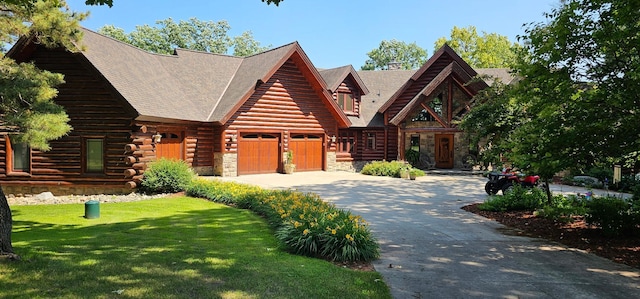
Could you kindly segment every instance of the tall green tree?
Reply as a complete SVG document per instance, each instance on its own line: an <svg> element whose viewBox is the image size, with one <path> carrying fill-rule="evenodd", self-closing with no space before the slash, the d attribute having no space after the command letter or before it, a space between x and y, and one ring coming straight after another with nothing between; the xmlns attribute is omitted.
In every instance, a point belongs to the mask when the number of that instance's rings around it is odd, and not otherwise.
<svg viewBox="0 0 640 299"><path fill-rule="evenodd" d="M144 25L136 26L135 30L128 34L123 29L110 25L101 27L98 32L151 52L163 54L172 54L175 48L180 48L222 54L233 54L239 56L246 56L267 50L271 46L263 47L254 39L252 34L249 30L234 38L228 36L228 32L231 28L227 21L203 21L193 17L187 21L180 21L176 22L170 18L157 21L155 26Z"/></svg>
<svg viewBox="0 0 640 299"><path fill-rule="evenodd" d="M516 114L509 114L509 109L501 111L507 115L517 115L517 125L501 133L501 138L493 139L493 145L508 150L503 153L517 166L523 169L539 173L546 181L559 171L567 169L583 169L606 160L614 160L637 153L640 143L640 119L638 95L640 88L640 2L625 0L564 0L559 7L547 14L547 22L530 24L523 39L524 45L513 68L521 80L498 99L511 98L509 108L515 109ZM486 137L495 132L485 132L477 129L483 121L480 114L470 113L460 125L471 133ZM480 107L496 104L488 98Z"/></svg>
<svg viewBox="0 0 640 299"><path fill-rule="evenodd" d="M462 28L454 26L450 34L449 38L442 37L437 40L434 45L436 51L446 43L453 49L470 65L474 68L508 68L514 64L516 57L516 49L520 46L516 43L513 43L505 36L494 33L483 33L479 35L476 28L473 26Z"/></svg>
<svg viewBox="0 0 640 299"><path fill-rule="evenodd" d="M400 68L405 70L416 69L423 65L428 59L426 50L420 47L414 42L408 44L404 42L393 39L389 41L384 40L380 43L379 47L367 53L369 58L361 68L363 70L388 70L390 62L400 63Z"/></svg>
<svg viewBox="0 0 640 299"><path fill-rule="evenodd" d="M3 133L10 133L12 141L25 143L32 148L45 151L50 149L49 141L67 134L71 129L68 123L69 119L63 108L52 101L57 95L56 86L64 82L62 75L40 70L31 63L19 63L3 55L0 59L0 127ZM0 9L3 13L0 25L0 40L5 44L12 44L21 36L30 36L45 47L65 47L71 51L78 50L74 44L82 37L78 22L87 16L83 13L76 13L69 10L63 0L41 0L39 1L0 1ZM11 241L12 216L11 211L4 193L0 187L0 254L6 254L16 258Z"/></svg>

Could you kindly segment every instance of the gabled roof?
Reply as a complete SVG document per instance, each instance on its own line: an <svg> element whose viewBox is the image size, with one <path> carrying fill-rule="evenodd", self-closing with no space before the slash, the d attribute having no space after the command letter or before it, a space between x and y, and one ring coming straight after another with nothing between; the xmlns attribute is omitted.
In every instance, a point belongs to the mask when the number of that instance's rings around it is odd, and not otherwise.
<svg viewBox="0 0 640 299"><path fill-rule="evenodd" d="M361 95L365 95L369 93L369 91L360 77L354 68L350 65L335 68L319 70L320 75L321 75L327 84L328 91L335 92L338 87L348 78L352 79L359 89Z"/></svg>
<svg viewBox="0 0 640 299"><path fill-rule="evenodd" d="M359 71L357 72L364 83L369 89L369 93L361 97L360 114L360 118L350 117L354 127L384 127L384 121L382 116L378 111L383 104L414 74L415 70L393 70L375 71L371 70L369 71Z"/></svg>
<svg viewBox="0 0 640 299"><path fill-rule="evenodd" d="M457 77L455 81L459 82L459 87L471 97L480 89L487 87L483 80L478 84L474 84L467 86L462 86L474 78L464 70L464 67L454 60L446 67L440 71L436 77L432 80L405 105L389 122L397 126L399 124L408 116L410 112L420 105L424 97L431 95L445 80L451 76Z"/></svg>
<svg viewBox="0 0 640 299"><path fill-rule="evenodd" d="M494 79L502 83L507 85L511 84L516 81L516 76L513 75L509 69L505 68L479 68L475 69L479 75L484 77L484 81L489 85L491 85Z"/></svg>
<svg viewBox="0 0 640 299"><path fill-rule="evenodd" d="M412 75L410 79L389 98L386 103L380 107L379 112L384 113L388 108L392 106L395 101L415 82L421 78L423 74L432 68L437 61L444 59L450 59L457 62L465 72L466 72L472 77L477 75L476 71L472 68L449 46L445 44L437 51L433 55L425 64Z"/></svg>
<svg viewBox="0 0 640 299"><path fill-rule="evenodd" d="M268 81L273 74L289 59L294 59L304 75L318 93L340 126L348 126L350 122L327 91L326 84L297 42L292 43L248 57L238 57L180 49L175 50L174 55L154 54L83 28L84 35L80 47L85 50L79 52L112 86L131 106L138 113L138 119L167 119L223 123L251 96L257 84ZM24 38L9 52L17 56L26 45L32 43L31 39Z"/></svg>

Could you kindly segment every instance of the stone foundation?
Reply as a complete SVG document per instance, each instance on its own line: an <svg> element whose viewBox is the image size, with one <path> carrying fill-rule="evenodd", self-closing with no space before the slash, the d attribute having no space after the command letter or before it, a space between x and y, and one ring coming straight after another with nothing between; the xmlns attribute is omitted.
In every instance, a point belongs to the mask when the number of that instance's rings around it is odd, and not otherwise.
<svg viewBox="0 0 640 299"><path fill-rule="evenodd" d="M125 187L124 183L121 185L106 186L98 185L69 185L65 186L53 185L9 185L3 184L2 188L6 196L12 195L18 197L28 195L39 194L45 192L51 192L54 196L75 195L119 194L128 194L135 191Z"/></svg>
<svg viewBox="0 0 640 299"><path fill-rule="evenodd" d="M199 175L207 176L214 175L214 168L210 166L205 166L207 167L193 167L194 172Z"/></svg>
<svg viewBox="0 0 640 299"><path fill-rule="evenodd" d="M364 166L365 165L372 161L353 161L349 162L336 162L336 166L335 169L330 170L332 171L339 171L356 172L360 172Z"/></svg>
<svg viewBox="0 0 640 299"><path fill-rule="evenodd" d="M214 153L214 161L213 174L218 176L229 177L238 176L237 169L237 153Z"/></svg>

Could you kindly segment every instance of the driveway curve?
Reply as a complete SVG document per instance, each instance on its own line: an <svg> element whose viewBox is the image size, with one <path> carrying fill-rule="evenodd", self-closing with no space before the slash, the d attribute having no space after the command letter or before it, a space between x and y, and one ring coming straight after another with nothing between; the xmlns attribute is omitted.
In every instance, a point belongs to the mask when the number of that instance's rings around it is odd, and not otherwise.
<svg viewBox="0 0 640 299"><path fill-rule="evenodd" d="M640 270L616 263L582 251L544 240L518 236L508 228L496 222L460 209L464 205L483 201L487 198L483 188L486 179L481 177L429 175L414 181L383 177L375 177L345 172L307 172L290 175L276 174L252 175L221 179L258 185L267 188L290 188L319 194L323 199L362 216L368 221L381 247L381 258L373 264L389 286L394 298L640 298ZM577 189L566 189L573 193Z"/></svg>

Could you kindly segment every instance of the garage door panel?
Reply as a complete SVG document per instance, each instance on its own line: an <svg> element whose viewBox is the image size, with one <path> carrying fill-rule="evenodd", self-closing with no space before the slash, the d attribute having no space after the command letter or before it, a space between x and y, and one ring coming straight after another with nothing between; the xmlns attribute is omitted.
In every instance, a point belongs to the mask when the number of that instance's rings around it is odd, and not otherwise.
<svg viewBox="0 0 640 299"><path fill-rule="evenodd" d="M289 147L294 153L294 162L296 165L296 171L308 171L323 170L323 150L322 137L316 135L294 134L290 140Z"/></svg>
<svg viewBox="0 0 640 299"><path fill-rule="evenodd" d="M270 134L247 134L242 136L238 143L238 174L274 173L278 171L279 162L279 139L276 135Z"/></svg>

